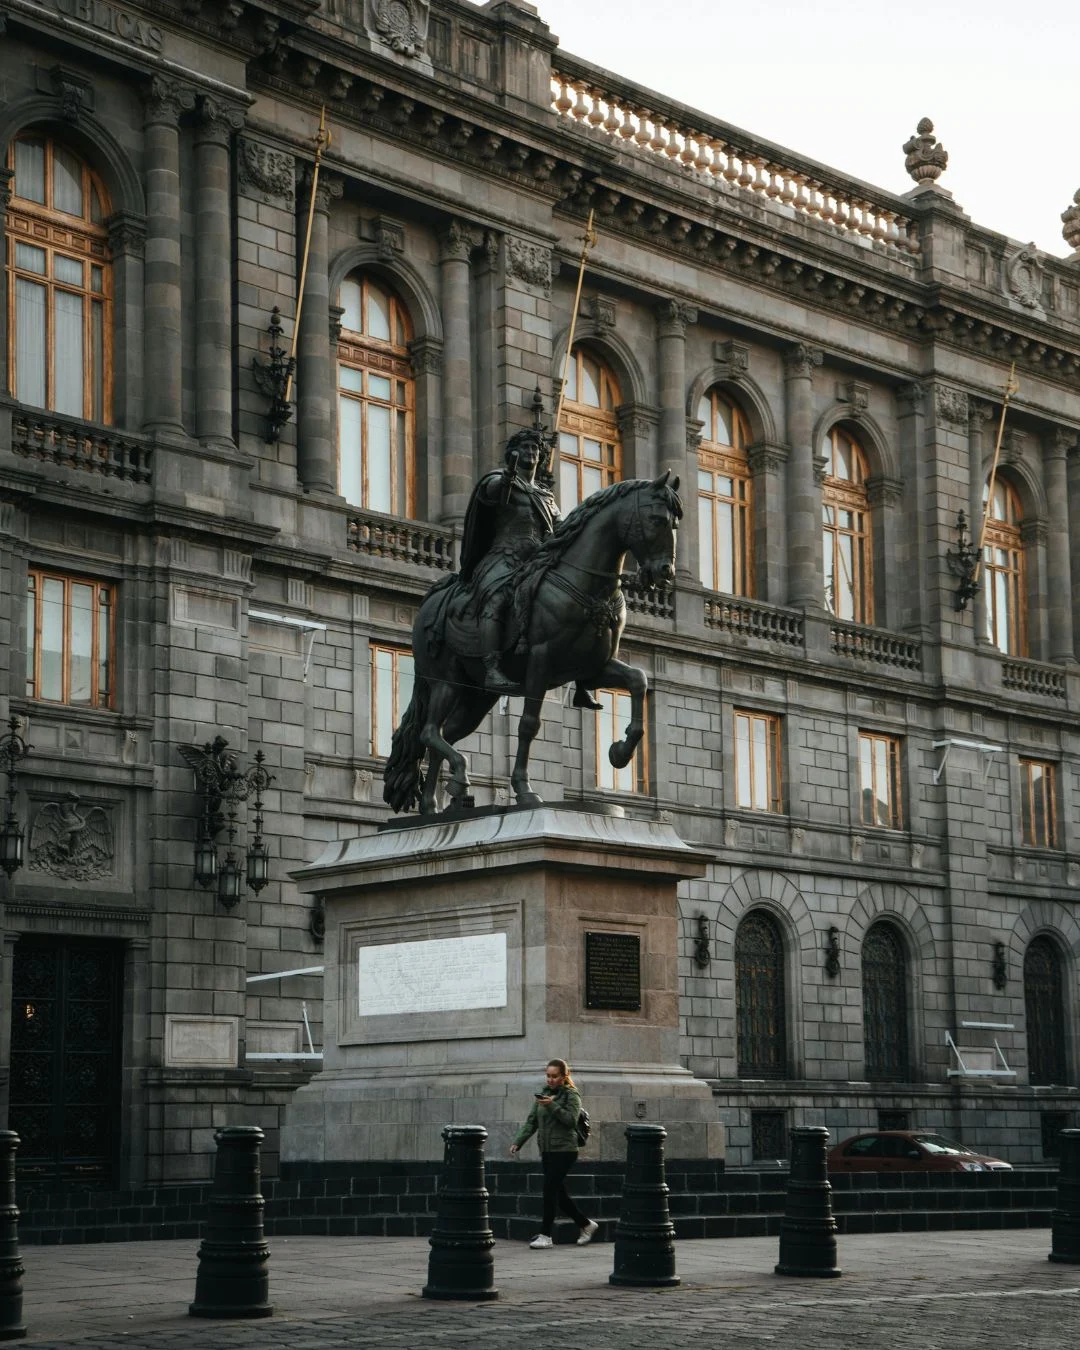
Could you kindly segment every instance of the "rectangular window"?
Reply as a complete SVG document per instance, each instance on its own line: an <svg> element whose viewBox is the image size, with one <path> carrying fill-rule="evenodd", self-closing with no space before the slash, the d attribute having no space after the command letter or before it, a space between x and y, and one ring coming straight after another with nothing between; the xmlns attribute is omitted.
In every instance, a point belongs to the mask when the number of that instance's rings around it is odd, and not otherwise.
<svg viewBox="0 0 1080 1350"><path fill-rule="evenodd" d="M900 740L892 736L861 732L859 738L860 778L860 816L862 824L890 829L902 829Z"/></svg>
<svg viewBox="0 0 1080 1350"><path fill-rule="evenodd" d="M1027 846L1053 848L1057 846L1055 764L1023 758L1020 762L1022 831L1023 841Z"/></svg>
<svg viewBox="0 0 1080 1350"><path fill-rule="evenodd" d="M85 707L108 708L113 703L115 588L98 582L29 570L27 588L27 644L26 695L30 698Z"/></svg>
<svg viewBox="0 0 1080 1350"><path fill-rule="evenodd" d="M780 759L780 719L774 715L735 711L734 716L736 792L735 797L737 807L746 809L777 812L782 811Z"/></svg>
<svg viewBox="0 0 1080 1350"><path fill-rule="evenodd" d="M414 660L410 651L400 648L372 645L371 650L371 753L382 760L389 756L393 734L412 697L414 680Z"/></svg>
<svg viewBox="0 0 1080 1350"><path fill-rule="evenodd" d="M602 790L644 793L648 792L647 735L643 737L630 763L619 770L610 763L608 752L611 745L623 739L631 718L631 697L628 692L606 689L596 689L596 698L602 707L595 715L596 761L596 786Z"/></svg>

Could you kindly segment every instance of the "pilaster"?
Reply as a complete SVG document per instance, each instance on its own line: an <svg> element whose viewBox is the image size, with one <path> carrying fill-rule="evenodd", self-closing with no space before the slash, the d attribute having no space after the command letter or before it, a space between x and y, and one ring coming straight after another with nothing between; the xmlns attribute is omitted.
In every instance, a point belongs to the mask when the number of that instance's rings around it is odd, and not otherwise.
<svg viewBox="0 0 1080 1350"><path fill-rule="evenodd" d="M343 181L337 176L322 172L314 189L315 199L298 337L297 396L298 438L298 476L305 491L337 492L336 456L333 435L334 367L330 345L328 254L329 216L332 202L343 195ZM307 193L302 195L307 206L312 188L310 171L305 171Z"/></svg>
<svg viewBox="0 0 1080 1350"><path fill-rule="evenodd" d="M815 447L813 443L813 371L824 362L823 351L805 344L796 344L786 351L784 361L787 441L789 446L788 471L788 516L790 527L788 558L788 603L814 612L824 609L824 577L821 538L821 490L815 472Z"/></svg>

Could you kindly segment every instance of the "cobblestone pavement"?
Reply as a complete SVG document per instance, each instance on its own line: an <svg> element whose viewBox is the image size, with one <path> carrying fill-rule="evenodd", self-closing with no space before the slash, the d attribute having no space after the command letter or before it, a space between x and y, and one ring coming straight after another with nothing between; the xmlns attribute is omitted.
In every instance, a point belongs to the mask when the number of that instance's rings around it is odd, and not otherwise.
<svg viewBox="0 0 1080 1350"><path fill-rule="evenodd" d="M635 1292L609 1286L613 1250L609 1243L532 1252L522 1243L499 1242L495 1252L499 1301L480 1304L430 1302L419 1297L426 1277L428 1246L423 1239L277 1238L272 1241L271 1286L275 1317L257 1322L208 1322L186 1316L194 1290L196 1244L188 1241L24 1249L28 1344L46 1350L334 1350L338 1347L498 1350L557 1339L581 1350L666 1350L696 1342L715 1350L758 1350L771 1344L789 1350L975 1350L1047 1350L1080 1342L1080 1267L1050 1264L1048 1230L846 1237L839 1244L844 1277L825 1281L775 1277L777 1240L684 1241L676 1245L681 1288Z"/></svg>

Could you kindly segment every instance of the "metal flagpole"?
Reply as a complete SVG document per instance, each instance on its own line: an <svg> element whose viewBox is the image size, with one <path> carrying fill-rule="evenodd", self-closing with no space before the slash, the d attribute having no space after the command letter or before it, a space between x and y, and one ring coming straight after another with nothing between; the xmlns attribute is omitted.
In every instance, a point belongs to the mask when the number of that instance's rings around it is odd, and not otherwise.
<svg viewBox="0 0 1080 1350"><path fill-rule="evenodd" d="M983 560L984 545L989 521L993 506L993 496L1007 411L1011 397L1019 391L1020 386L1015 377L1015 362L1012 362L1006 383L994 453L988 485L987 496L973 572L970 584L974 589L977 585Z"/></svg>
<svg viewBox="0 0 1080 1350"><path fill-rule="evenodd" d="M572 355L576 326L585 270L590 249L597 243L598 236L594 228L594 211L590 209L586 225L567 344L561 376L559 396L554 423L554 438L557 444L565 395L568 365Z"/></svg>
<svg viewBox="0 0 1080 1350"><path fill-rule="evenodd" d="M294 374L299 331L308 266L316 197L322 154L331 143L332 137L326 125L326 110L324 104L320 111L320 123L315 139L315 152L305 238L293 333L289 356L289 370L284 399L285 406L289 405Z"/></svg>

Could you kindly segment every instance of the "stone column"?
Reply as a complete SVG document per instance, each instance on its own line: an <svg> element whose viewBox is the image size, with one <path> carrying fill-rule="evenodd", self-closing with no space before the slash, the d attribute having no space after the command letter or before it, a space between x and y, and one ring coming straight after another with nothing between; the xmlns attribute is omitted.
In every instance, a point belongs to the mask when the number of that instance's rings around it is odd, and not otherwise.
<svg viewBox="0 0 1080 1350"><path fill-rule="evenodd" d="M681 301L669 299L661 302L656 308L657 325L660 415L658 460L659 472L670 471L673 478L678 476L685 509L678 533L677 570L682 578L697 578L698 539L696 502L697 490L697 438L688 437L686 410L685 335L687 326L697 322L697 310Z"/></svg>
<svg viewBox="0 0 1080 1350"><path fill-rule="evenodd" d="M196 195L195 204L195 237L196 433L201 441L232 444L232 353L231 330L232 289L231 280L232 253L230 197L230 150L232 135L243 125L243 114L211 97L202 97L199 104L195 146Z"/></svg>
<svg viewBox="0 0 1080 1350"><path fill-rule="evenodd" d="M471 307L470 302L470 259L475 240L469 226L453 219L440 236L441 297L444 329L442 495L441 518L444 524L460 524L463 520L475 477Z"/></svg>
<svg viewBox="0 0 1080 1350"><path fill-rule="evenodd" d="M994 413L990 405L970 398L968 408L969 459L969 531L973 544L977 549L985 510L984 495L986 484L985 445L985 427ZM987 612L982 565L980 561L978 590L971 602L975 640L976 644L987 645Z"/></svg>
<svg viewBox="0 0 1080 1350"><path fill-rule="evenodd" d="M1074 641L1080 634L1080 441L1078 441L1067 455L1067 478L1070 526L1070 565L1072 589L1072 614Z"/></svg>
<svg viewBox="0 0 1080 1350"><path fill-rule="evenodd" d="M298 476L305 491L337 492L336 456L333 435L334 364L330 346L328 228L331 203L342 196L343 181L321 171L316 189L307 269L299 329L297 375ZM309 169L305 174L308 191L300 194L300 218L297 245L302 257L311 184Z"/></svg>
<svg viewBox="0 0 1080 1350"><path fill-rule="evenodd" d="M9 383L8 356L8 329L7 325L8 303L7 291L3 289L0 293L0 395L12 393ZM0 167L0 238L6 237L6 213L11 201L12 193L11 183L14 176L14 171L5 167ZM10 279L5 271L4 282L7 287L11 285Z"/></svg>
<svg viewBox="0 0 1080 1350"><path fill-rule="evenodd" d="M145 348L144 363L144 429L152 433L183 436L182 405L182 325L179 116L195 107L194 91L163 76L154 76L145 98L146 202L147 206L144 289Z"/></svg>
<svg viewBox="0 0 1080 1350"><path fill-rule="evenodd" d="M1049 657L1052 662L1070 664L1075 663L1069 535L1069 515L1067 455L1077 442L1077 432L1059 428L1043 441L1044 486L1048 503L1047 586L1049 606Z"/></svg>
<svg viewBox="0 0 1080 1350"><path fill-rule="evenodd" d="M824 610L821 495L815 472L816 448L813 444L813 369L823 363L823 353L818 349L798 343L785 353L786 430L789 448L788 469L788 513L789 525L788 604L819 612Z"/></svg>

